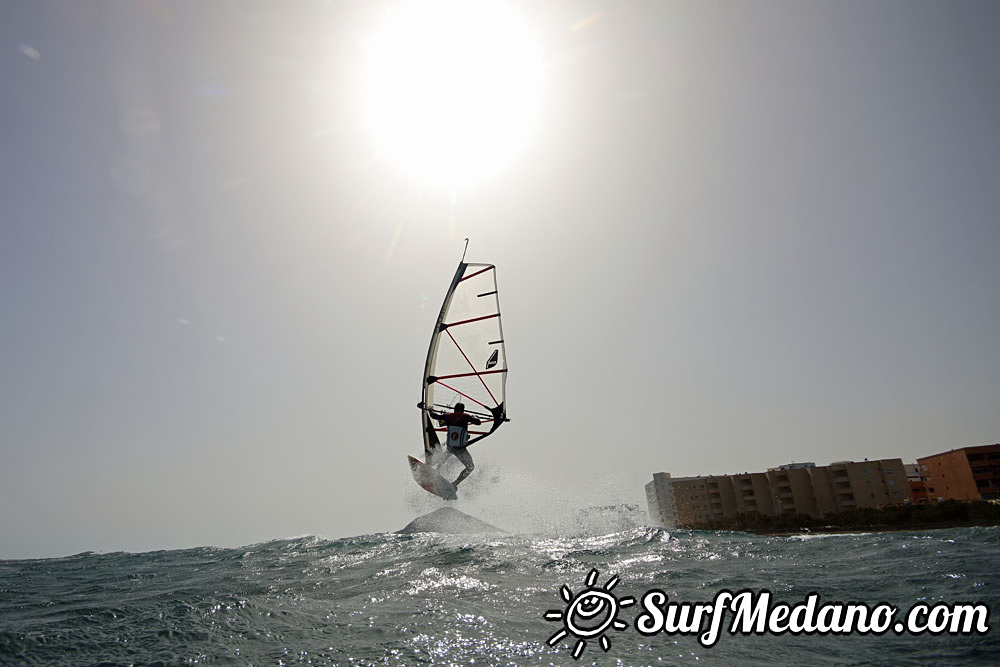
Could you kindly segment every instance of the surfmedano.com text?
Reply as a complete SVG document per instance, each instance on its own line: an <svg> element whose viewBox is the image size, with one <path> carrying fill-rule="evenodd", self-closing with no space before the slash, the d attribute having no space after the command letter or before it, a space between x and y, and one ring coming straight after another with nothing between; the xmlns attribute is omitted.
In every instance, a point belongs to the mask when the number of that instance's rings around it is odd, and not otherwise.
<svg viewBox="0 0 1000 667"><path fill-rule="evenodd" d="M988 632L989 608L983 603L961 604L940 603L932 605L920 602L911 606L904 616L897 617L898 608L887 603L876 604L829 602L820 604L820 595L814 592L807 595L803 602L795 604L773 602L771 592L765 589L758 592L745 590L735 593L724 589L718 592L711 603L680 603L669 600L669 596L660 589L645 592L640 601L643 610L635 619L635 630L647 636L663 633L669 635L698 635L698 642L707 648L718 643L725 619L729 617L728 634L812 635L865 634L880 635L891 630L897 634L984 634Z"/></svg>

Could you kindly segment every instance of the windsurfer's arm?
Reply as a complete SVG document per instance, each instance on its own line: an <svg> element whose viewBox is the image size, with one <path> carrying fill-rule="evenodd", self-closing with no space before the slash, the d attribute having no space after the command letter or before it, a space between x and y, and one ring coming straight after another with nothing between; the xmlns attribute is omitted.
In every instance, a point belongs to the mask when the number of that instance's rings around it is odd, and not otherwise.
<svg viewBox="0 0 1000 667"><path fill-rule="evenodd" d="M426 410L431 418L439 421L445 417L446 414L435 411L432 407L428 406L423 402L419 402L417 405L418 409Z"/></svg>

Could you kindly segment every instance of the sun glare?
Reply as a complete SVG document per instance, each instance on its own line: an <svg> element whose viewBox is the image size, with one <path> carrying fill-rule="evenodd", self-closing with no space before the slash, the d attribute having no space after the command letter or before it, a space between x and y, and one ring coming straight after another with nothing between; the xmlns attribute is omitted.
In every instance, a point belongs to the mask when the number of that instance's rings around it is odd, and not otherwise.
<svg viewBox="0 0 1000 667"><path fill-rule="evenodd" d="M366 113L377 148L414 177L426 182L450 187L484 178L502 167L523 147L538 116L542 73L540 48L525 24L510 9L497 1L424 0L400 5L369 43L365 90Z"/></svg>

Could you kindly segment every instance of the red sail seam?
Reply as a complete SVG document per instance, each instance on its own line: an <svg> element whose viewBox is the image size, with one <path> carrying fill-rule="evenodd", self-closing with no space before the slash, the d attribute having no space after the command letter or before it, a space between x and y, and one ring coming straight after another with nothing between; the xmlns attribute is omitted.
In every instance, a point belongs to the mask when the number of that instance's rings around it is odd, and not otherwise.
<svg viewBox="0 0 1000 667"><path fill-rule="evenodd" d="M478 400L442 382L437 382L442 386L481 406L489 411L491 408Z"/></svg>
<svg viewBox="0 0 1000 667"><path fill-rule="evenodd" d="M500 313L489 315L483 316L476 318L450 323L446 323L442 324L442 328L446 331L451 327L463 324L471 323L488 319L499 317Z"/></svg>
<svg viewBox="0 0 1000 667"><path fill-rule="evenodd" d="M465 276L458 281L460 282L469 279L496 268L492 265L491 265L472 274Z"/></svg>
<svg viewBox="0 0 1000 667"><path fill-rule="evenodd" d="M477 371L475 365L470 361L468 357L454 338L450 332L447 329L446 332L470 367L474 371L473 375L475 375L480 381L492 400L498 404L498 402L486 384L485 381Z"/></svg>

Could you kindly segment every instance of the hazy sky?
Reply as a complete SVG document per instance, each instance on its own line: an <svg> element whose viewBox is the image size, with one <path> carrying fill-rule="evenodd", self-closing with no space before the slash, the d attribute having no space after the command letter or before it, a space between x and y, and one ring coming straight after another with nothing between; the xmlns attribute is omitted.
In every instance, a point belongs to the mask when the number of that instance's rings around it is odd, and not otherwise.
<svg viewBox="0 0 1000 667"><path fill-rule="evenodd" d="M577 505L644 501L642 485L657 471L688 475L757 471L789 462L920 456L1000 440L1000 24L996 2L526 2L514 5L544 54L541 108L521 151L487 180L456 188L424 183L375 147L362 103L367 47L394 2L110 2L6 2L0 26L0 558L248 543L305 534L335 537L395 530L436 504L413 484L404 456L420 453L419 383L434 318L468 236L468 261L496 263L509 365L509 424L472 450L478 466L464 510L479 516L568 513Z"/></svg>

